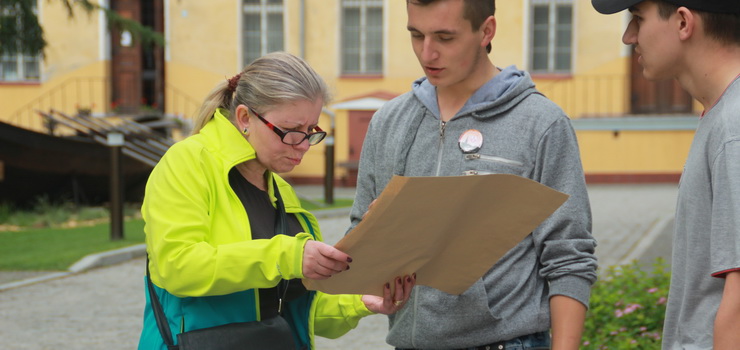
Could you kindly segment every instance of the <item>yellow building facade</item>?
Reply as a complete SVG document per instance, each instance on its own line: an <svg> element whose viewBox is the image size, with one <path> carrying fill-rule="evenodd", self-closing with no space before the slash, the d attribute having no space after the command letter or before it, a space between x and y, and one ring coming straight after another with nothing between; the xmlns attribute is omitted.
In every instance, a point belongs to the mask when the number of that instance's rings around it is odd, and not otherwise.
<svg viewBox="0 0 740 350"><path fill-rule="evenodd" d="M413 52L406 26L406 5L404 0L155 0L167 44L162 50L158 99L142 99L142 104L185 119L191 118L204 97L221 80L229 78L241 70L251 57L278 49L304 57L327 82L334 97L320 119L321 128L334 130L333 146L335 170L334 182L350 185L362 135L360 118L367 119L385 100L410 90L411 82L423 75ZM621 43L621 35L628 22L628 14L604 16L593 11L589 0L498 0L497 5L497 31L490 57L500 67L512 65L530 71L539 89L561 106L572 119L579 139L585 171L591 182L630 181L676 181L682 170L696 123L696 105L673 87L652 87L638 84L639 70L632 65L632 51ZM116 48L132 44L121 33L109 29L102 13L80 11L71 20L58 2L38 1L39 16L48 44L44 58L39 61L39 77L0 80L0 121L40 130L43 126L35 110L57 109L73 115L79 108L90 108L95 116L114 113L122 87L112 81L121 81ZM310 150L303 163L288 176L296 183L322 183L325 172L327 143L323 143ZM147 8L134 3L135 17L146 18Z"/></svg>

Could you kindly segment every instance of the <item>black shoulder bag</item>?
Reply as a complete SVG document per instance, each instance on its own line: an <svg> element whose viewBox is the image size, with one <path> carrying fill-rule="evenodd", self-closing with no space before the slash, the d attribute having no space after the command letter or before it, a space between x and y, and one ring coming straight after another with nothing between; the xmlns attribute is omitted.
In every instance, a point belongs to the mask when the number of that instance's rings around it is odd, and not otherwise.
<svg viewBox="0 0 740 350"><path fill-rule="evenodd" d="M147 259L147 283L152 306L159 331L166 345L169 350L254 350L260 349L283 350L295 350L296 346L293 339L291 328L285 319L279 314L272 318L260 321L232 323L219 326L195 330L177 334L178 345L173 344L173 338L165 314L150 278ZM277 211L275 229L275 234L285 234L287 229L287 215L277 185L273 178L274 191L276 198Z"/></svg>

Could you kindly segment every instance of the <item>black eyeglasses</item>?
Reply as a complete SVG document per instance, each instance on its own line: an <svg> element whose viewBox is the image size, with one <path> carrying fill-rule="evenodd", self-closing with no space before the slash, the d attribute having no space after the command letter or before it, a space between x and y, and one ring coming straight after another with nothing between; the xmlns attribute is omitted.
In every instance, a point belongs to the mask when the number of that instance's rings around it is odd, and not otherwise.
<svg viewBox="0 0 740 350"><path fill-rule="evenodd" d="M317 126L315 128L316 132L310 133L305 133L305 132L289 130L290 131L284 131L274 125L265 119L250 108L248 109L276 134L280 137L283 143L289 145L298 145L308 138L309 145L313 146L321 142L326 137L327 133Z"/></svg>

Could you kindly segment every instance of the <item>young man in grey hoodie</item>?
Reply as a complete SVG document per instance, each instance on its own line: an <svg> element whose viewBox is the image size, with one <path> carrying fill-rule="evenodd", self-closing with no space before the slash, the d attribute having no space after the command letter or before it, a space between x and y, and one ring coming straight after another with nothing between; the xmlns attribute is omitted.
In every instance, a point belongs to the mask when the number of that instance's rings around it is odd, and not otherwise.
<svg viewBox="0 0 740 350"><path fill-rule="evenodd" d="M740 0L675 0L653 1L631 0L592 0L593 7L601 13L610 14L629 9L632 16L622 38L624 44L634 46L645 77L652 80L675 79L704 107L680 181L676 211L672 261L672 274L663 333L662 350L740 350Z"/></svg>
<svg viewBox="0 0 740 350"><path fill-rule="evenodd" d="M528 73L511 66L500 70L489 59L490 43L496 31L494 0L407 0L408 24L413 48L426 76L414 82L411 91L386 103L372 118L362 150L355 203L351 214L353 227L359 222L373 200L379 196L393 175L416 176L454 176L503 173L527 177L571 196L556 212L509 252L478 281L461 295L451 295L426 286L415 286L409 300L399 300L402 309L391 318L387 342L399 349L549 349L578 349L592 284L596 279L595 241L591 235L591 213L575 134L568 118L561 109L537 91ZM451 229L450 235L464 235ZM465 203L470 206L485 205L481 203Z"/></svg>

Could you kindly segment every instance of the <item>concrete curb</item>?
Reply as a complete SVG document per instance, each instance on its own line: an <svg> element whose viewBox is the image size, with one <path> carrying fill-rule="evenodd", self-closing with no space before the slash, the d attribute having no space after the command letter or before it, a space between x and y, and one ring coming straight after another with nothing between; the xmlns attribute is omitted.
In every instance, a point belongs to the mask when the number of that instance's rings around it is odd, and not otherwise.
<svg viewBox="0 0 740 350"><path fill-rule="evenodd" d="M146 255L146 244L137 245L109 251L87 255L71 266L67 271L57 272L3 284L0 284L0 292L5 290L12 289L34 284L65 277L87 271L94 268L116 264L135 258Z"/></svg>
<svg viewBox="0 0 740 350"><path fill-rule="evenodd" d="M11 289L17 288L51 280L68 276L73 273L67 272L59 272L57 273L52 273L32 278L15 281L3 284L0 285L0 292Z"/></svg>
<svg viewBox="0 0 740 350"><path fill-rule="evenodd" d="M146 244L138 244L140 245L131 246L115 250L89 255L84 257L69 268L69 272L74 273L79 273L93 268L111 265L146 255Z"/></svg>
<svg viewBox="0 0 740 350"><path fill-rule="evenodd" d="M116 264L146 255L146 244L140 244L115 250L87 255L75 263L66 271L59 272L11 282L0 285L0 292L5 290L17 288L38 283L60 278L79 273L95 268ZM331 218L344 216L347 217L347 226L349 226L349 213L351 208L347 207L345 208L314 210L313 213L317 219Z"/></svg>

